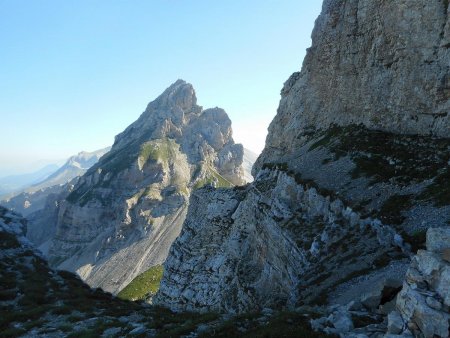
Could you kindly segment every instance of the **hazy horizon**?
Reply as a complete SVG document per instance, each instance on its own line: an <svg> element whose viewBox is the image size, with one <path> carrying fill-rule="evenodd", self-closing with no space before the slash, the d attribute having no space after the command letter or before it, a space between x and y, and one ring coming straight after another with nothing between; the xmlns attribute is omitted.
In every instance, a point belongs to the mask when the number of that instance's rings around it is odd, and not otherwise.
<svg viewBox="0 0 450 338"><path fill-rule="evenodd" d="M49 1L30 2L18 1L0 1L0 40L5 48L2 54L2 77L0 96L0 112L4 129L0 136L0 176L32 172L46 164L60 162L81 151L92 151L112 145L115 136L138 118L148 104L163 92L171 83L181 78L193 84L198 98L198 104L206 108L218 106L225 109L233 122L234 140L257 154L262 150L270 121L275 116L283 84L293 72L300 70L305 51L311 45L310 34L322 2L301 3L291 0L281 2L269 1L262 3L253 0L243 3L232 1L225 3L166 1L159 0L150 2L140 1L129 3L114 1L91 3L85 0L76 3Z"/></svg>

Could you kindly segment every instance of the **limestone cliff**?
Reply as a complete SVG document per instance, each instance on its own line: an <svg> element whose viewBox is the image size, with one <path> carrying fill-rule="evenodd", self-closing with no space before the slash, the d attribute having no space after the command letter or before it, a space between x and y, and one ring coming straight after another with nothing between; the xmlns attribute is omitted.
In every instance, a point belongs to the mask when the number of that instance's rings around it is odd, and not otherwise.
<svg viewBox="0 0 450 338"><path fill-rule="evenodd" d="M214 191L205 189L194 193L182 232L172 247L168 258L157 302L175 309L212 310L239 312L269 307L293 308L302 305L347 303L352 299L361 299L373 286L367 281L392 275L402 278L411 254L424 245L423 233L427 228L445 225L450 217L450 191L448 187L450 152L449 90L450 67L450 26L448 18L448 2L439 0L364 1L325 0L312 36L313 40L300 73L293 74L283 87L278 112L270 126L265 149L252 170L256 181L244 189Z"/></svg>
<svg viewBox="0 0 450 338"><path fill-rule="evenodd" d="M326 129L332 124L343 126L354 124L361 124L370 129L403 134L449 136L450 84L450 25L447 0L401 0L397 1L367 0L324 0L322 12L316 22L312 35L312 46L308 50L300 73L294 73L285 83L281 93L282 97L276 118L272 122L260 164L298 153L298 147L304 144L306 135L319 129Z"/></svg>
<svg viewBox="0 0 450 338"><path fill-rule="evenodd" d="M243 184L243 146L234 143L232 137L231 122L223 109L217 108L203 110L197 103L193 86L179 79L148 106L139 119L117 136L111 150L79 180L66 199L59 202L56 234L49 248L49 261L54 267L76 272L91 286L100 287L111 292L116 292L127 285L134 277L150 267L164 262L171 243L178 235L185 216L191 192L207 184L228 187Z"/></svg>

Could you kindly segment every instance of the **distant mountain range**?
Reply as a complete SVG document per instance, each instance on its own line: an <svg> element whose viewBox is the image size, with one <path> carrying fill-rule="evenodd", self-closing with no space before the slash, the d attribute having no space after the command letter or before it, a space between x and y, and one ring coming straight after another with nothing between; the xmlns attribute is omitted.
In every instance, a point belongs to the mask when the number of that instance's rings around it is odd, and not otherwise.
<svg viewBox="0 0 450 338"><path fill-rule="evenodd" d="M15 175L11 175L0 178L0 196L6 195L25 188L31 185L36 184L44 180L57 170L58 170L59 166L55 164L50 164L41 168L36 171L30 173Z"/></svg>
<svg viewBox="0 0 450 338"><path fill-rule="evenodd" d="M111 147L107 147L102 149L91 152L82 151L76 155L70 157L64 165L60 168L54 172L41 182L34 184L30 187L26 189L26 192L33 192L53 186L58 185L64 184L68 182L74 178L82 175L92 166L105 154L111 149Z"/></svg>
<svg viewBox="0 0 450 338"><path fill-rule="evenodd" d="M64 165L59 168L55 165L50 165L45 167L34 173L6 177L0 180L0 182L11 182L7 186L16 188L10 190L0 198L0 204L25 216L40 209L44 208L47 197L51 194L57 194L64 190L63 186L75 178L81 176L105 154L110 150L110 146L102 149L91 152L87 152L83 151L69 158Z"/></svg>

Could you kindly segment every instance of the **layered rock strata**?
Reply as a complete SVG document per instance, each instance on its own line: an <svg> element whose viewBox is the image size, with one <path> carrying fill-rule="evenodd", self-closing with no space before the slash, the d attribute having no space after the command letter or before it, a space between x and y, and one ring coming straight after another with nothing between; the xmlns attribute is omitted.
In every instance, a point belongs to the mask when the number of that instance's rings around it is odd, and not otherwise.
<svg viewBox="0 0 450 338"><path fill-rule="evenodd" d="M164 277L156 301L169 306L174 310L190 310L232 312L248 312L260 310L265 307L285 307L290 308L309 303L326 303L328 293L341 283L347 280L349 275L357 275L383 266L389 261L403 257L402 250L406 251L401 238L391 227L383 225L379 220L368 218L363 219L336 196L324 196L315 188L278 169L261 170L254 184L243 188L223 189L204 188L195 192L191 197L191 204L182 232L172 247L165 265Z"/></svg>
<svg viewBox="0 0 450 338"><path fill-rule="evenodd" d="M191 192L207 184L230 187L244 183L242 166L243 156L243 146L233 143L231 122L224 110L217 108L203 110L197 103L194 88L180 79L169 87L165 92L149 105L143 114L123 132L117 136L111 150L80 179L66 199L59 202L56 234L50 245L48 253L50 263L57 268L77 272L89 285L102 288L111 292L116 292L123 288L136 276L150 267L164 262L170 246L178 235L185 217Z"/></svg>
<svg viewBox="0 0 450 338"><path fill-rule="evenodd" d="M253 168L254 182L244 190L201 190L194 195L182 233L171 248L157 301L174 309L234 311L239 312L262 307L294 307L303 304L324 304L337 300L336 292L350 285L355 290L353 297L357 300L372 287L364 283L365 277L377 272L389 276L391 263L402 262L401 271L405 271L409 254L424 246L423 236L427 228L444 226L450 218L450 191L448 187L450 152L450 101L448 81L450 74L450 28L447 1L404 0L398 1L326 0L313 32L312 41L300 73L294 73L284 85L277 114L270 126L265 149ZM347 220L344 212L328 213L328 206L318 212L312 206L328 199L330 208L336 200L354 216ZM384 236L376 229L388 229L389 236ZM371 225L366 229L361 226L367 219Z"/></svg>
<svg viewBox="0 0 450 338"><path fill-rule="evenodd" d="M397 312L393 312L389 317L390 334L401 334L405 335L413 333L417 337L422 336L426 338L431 337L449 337L450 331L450 227L429 229L427 233L426 250L419 250L416 256L412 259L410 267L407 272L403 288L397 298Z"/></svg>

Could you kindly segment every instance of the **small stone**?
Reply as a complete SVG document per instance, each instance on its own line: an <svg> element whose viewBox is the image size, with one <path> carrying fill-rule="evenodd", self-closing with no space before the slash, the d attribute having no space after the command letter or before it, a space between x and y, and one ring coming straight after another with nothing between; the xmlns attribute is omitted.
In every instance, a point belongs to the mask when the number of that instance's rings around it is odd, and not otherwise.
<svg viewBox="0 0 450 338"><path fill-rule="evenodd" d="M361 303L368 309L374 309L378 308L379 305L381 300L381 295L379 291L380 290L373 291L375 292L364 294L361 298Z"/></svg>
<svg viewBox="0 0 450 338"><path fill-rule="evenodd" d="M202 334L207 332L211 329L210 328L209 326L204 324L200 324L197 329L197 333Z"/></svg>
<svg viewBox="0 0 450 338"><path fill-rule="evenodd" d="M392 312L388 314L388 333L397 334L401 333L403 331L404 323L404 322L399 312L395 311Z"/></svg>
<svg viewBox="0 0 450 338"><path fill-rule="evenodd" d="M428 229L426 236L426 244L427 250L435 252L441 252L445 249L450 249L450 226L445 228L432 228Z"/></svg>
<svg viewBox="0 0 450 338"><path fill-rule="evenodd" d="M263 315L268 316L272 316L273 314L273 310L269 308L263 308L261 312Z"/></svg>
<svg viewBox="0 0 450 338"><path fill-rule="evenodd" d="M441 310L442 306L442 304L435 298L431 297L427 297L426 300L427 305L433 309L437 310Z"/></svg>
<svg viewBox="0 0 450 338"><path fill-rule="evenodd" d="M444 249L442 253L442 259L445 260L445 261L450 263L450 248L448 249Z"/></svg>
<svg viewBox="0 0 450 338"><path fill-rule="evenodd" d="M420 330L419 329L419 327L413 322L408 322L407 326L409 330L413 332L414 331Z"/></svg>
<svg viewBox="0 0 450 338"><path fill-rule="evenodd" d="M394 299L382 305L380 305L379 310L380 313L384 315L387 315L393 311L395 311L396 307L396 296Z"/></svg>
<svg viewBox="0 0 450 338"><path fill-rule="evenodd" d="M103 332L102 336L107 337L111 337L119 334L122 330L122 328L118 327L115 327L107 329Z"/></svg>
<svg viewBox="0 0 450 338"><path fill-rule="evenodd" d="M359 311L363 309L363 306L361 302L359 301L352 301L346 306L348 311Z"/></svg>
<svg viewBox="0 0 450 338"><path fill-rule="evenodd" d="M131 335L138 335L143 333L147 330L146 329L144 326L139 326L133 329L133 330L128 333Z"/></svg>
<svg viewBox="0 0 450 338"><path fill-rule="evenodd" d="M339 332L343 333L348 332L354 328L353 322L352 321L350 317L347 313L340 312L336 312L329 317L329 320L332 324Z"/></svg>
<svg viewBox="0 0 450 338"><path fill-rule="evenodd" d="M423 283L423 277L417 269L410 267L407 272L405 277L406 281L410 284L417 283Z"/></svg>

